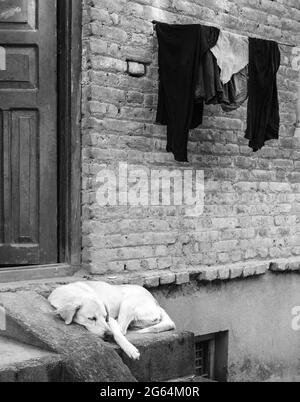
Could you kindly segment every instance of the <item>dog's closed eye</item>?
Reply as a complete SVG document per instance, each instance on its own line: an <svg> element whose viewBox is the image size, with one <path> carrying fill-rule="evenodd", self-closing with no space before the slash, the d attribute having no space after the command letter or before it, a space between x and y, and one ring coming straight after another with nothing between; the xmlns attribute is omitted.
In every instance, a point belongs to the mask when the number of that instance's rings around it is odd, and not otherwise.
<svg viewBox="0 0 300 402"><path fill-rule="evenodd" d="M97 321L97 317L92 317L88 318L90 321L96 322Z"/></svg>

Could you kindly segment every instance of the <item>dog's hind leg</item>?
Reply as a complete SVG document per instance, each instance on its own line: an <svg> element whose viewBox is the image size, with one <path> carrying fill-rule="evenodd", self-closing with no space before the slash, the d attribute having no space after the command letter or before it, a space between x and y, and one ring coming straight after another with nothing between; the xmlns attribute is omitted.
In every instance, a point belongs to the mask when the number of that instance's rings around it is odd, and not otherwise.
<svg viewBox="0 0 300 402"><path fill-rule="evenodd" d="M158 333L170 331L176 329L176 325L175 324L166 312L161 308L161 315L162 319L161 319L160 323L157 324L147 328L138 331L136 332L142 334L153 333Z"/></svg>
<svg viewBox="0 0 300 402"><path fill-rule="evenodd" d="M108 323L111 329L111 331L116 342L121 348L128 356L129 357L134 360L138 360L140 358L140 354L137 348L128 341L124 336L117 321L112 318L110 318Z"/></svg>

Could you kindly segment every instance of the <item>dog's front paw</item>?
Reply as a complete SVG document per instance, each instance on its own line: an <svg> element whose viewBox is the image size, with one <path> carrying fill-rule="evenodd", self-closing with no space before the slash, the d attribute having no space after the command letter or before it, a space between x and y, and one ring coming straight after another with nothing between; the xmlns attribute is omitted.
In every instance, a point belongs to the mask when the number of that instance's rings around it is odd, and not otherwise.
<svg viewBox="0 0 300 402"><path fill-rule="evenodd" d="M133 360L139 360L140 358L140 354L139 350L133 345L130 345L127 349L126 347L126 351L125 351L129 358L131 358Z"/></svg>

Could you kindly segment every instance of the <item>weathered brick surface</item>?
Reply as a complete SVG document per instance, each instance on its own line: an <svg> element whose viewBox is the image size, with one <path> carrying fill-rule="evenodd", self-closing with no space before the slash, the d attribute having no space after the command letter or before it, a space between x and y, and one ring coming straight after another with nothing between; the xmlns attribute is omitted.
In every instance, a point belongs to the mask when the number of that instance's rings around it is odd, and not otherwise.
<svg viewBox="0 0 300 402"><path fill-rule="evenodd" d="M224 114L219 106L206 106L204 125L190 133L188 167L205 170L205 203L204 214L198 218L187 218L178 207L120 207L102 208L96 203L97 175L104 164L116 166L121 161L156 169L164 167L182 169L166 151L166 128L155 124L158 86L157 41L151 20L158 20L173 23L201 23L215 25L235 32L300 46L300 0L191 0L187 1L179 0L85 0L83 22L83 146L82 155L83 177L82 199L83 231L83 265L93 273L137 273L153 271L157 274L147 278L148 287L171 282L184 283L187 279L183 271L189 272L199 265L208 267L255 261L259 267L260 262L300 256L300 138L294 138L295 106L297 95L298 72L292 69L292 47L281 45L282 61L278 77L281 117L280 141L272 141L260 152L253 154L244 137L246 122L246 106L229 114ZM212 273L202 272L202 277L207 280L235 278L254 274L249 267L244 273L240 268L216 271L216 277L212 267ZM160 277L157 273L160 269L164 274ZM129 61L138 63L129 67Z"/></svg>

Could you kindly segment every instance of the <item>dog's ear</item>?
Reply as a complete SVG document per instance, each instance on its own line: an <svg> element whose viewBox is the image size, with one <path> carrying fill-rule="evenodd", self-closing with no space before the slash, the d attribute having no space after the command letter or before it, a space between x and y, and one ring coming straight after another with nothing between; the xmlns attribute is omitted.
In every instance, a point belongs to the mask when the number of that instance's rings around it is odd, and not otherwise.
<svg viewBox="0 0 300 402"><path fill-rule="evenodd" d="M71 302L69 303L68 303L63 307L59 309L57 309L56 314L60 316L65 322L69 326L72 322L77 312L81 307L81 304L75 302Z"/></svg>

